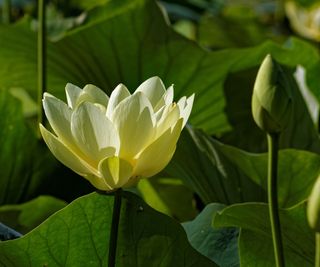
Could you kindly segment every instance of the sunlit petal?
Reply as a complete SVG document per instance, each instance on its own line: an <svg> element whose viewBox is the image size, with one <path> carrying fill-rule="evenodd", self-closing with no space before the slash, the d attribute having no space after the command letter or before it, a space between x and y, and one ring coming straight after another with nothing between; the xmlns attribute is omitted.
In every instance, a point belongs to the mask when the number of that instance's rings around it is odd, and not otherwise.
<svg viewBox="0 0 320 267"><path fill-rule="evenodd" d="M43 106L45 114L53 130L58 137L64 142L68 144L73 144L73 138L71 133L70 124L71 117L72 111L65 103L58 99L48 93L44 93Z"/></svg>
<svg viewBox="0 0 320 267"><path fill-rule="evenodd" d="M168 105L172 103L173 101L174 93L174 89L172 84L167 90L164 95L163 97L165 102L165 105Z"/></svg>
<svg viewBox="0 0 320 267"><path fill-rule="evenodd" d="M109 98L106 94L105 92L104 92L99 88L98 87L91 84L87 84L83 89L83 93L78 100L77 105L79 105L82 101L86 101L98 104L100 104L106 108L108 104Z"/></svg>
<svg viewBox="0 0 320 267"><path fill-rule="evenodd" d="M173 99L173 86L172 84L163 95L155 106L154 109L155 112L158 112L159 110L167 105L170 105L172 103Z"/></svg>
<svg viewBox="0 0 320 267"><path fill-rule="evenodd" d="M140 175L145 177L149 177L154 175L162 170L168 163L171 159L174 153L176 148L176 144L181 132L183 119L179 119L179 120L176 124L173 129L169 129L165 132L156 140L147 147L139 156L137 160L137 164L134 170L134 175Z"/></svg>
<svg viewBox="0 0 320 267"><path fill-rule="evenodd" d="M118 105L113 114L112 120L114 124L118 131L121 142L120 152L120 156L127 159L135 156L150 140L154 133L154 123L152 119L151 112L152 108L150 103L146 97L141 93L137 93L127 98Z"/></svg>
<svg viewBox="0 0 320 267"><path fill-rule="evenodd" d="M123 84L119 84L114 90L111 95L109 101L107 108L107 112L106 112L108 117L111 118L112 114L114 110L121 101L125 99L131 95L128 89Z"/></svg>
<svg viewBox="0 0 320 267"><path fill-rule="evenodd" d="M97 164L103 158L114 155L119 151L120 141L116 130L112 123L98 107L93 104L89 102L84 102L78 106L74 113L72 114L71 123L71 130L77 145L89 158Z"/></svg>
<svg viewBox="0 0 320 267"><path fill-rule="evenodd" d="M183 123L182 127L184 127L191 113L192 108L193 106L194 98L194 94L189 97L189 98L184 101L179 102L177 103L180 109L180 115L182 119L183 117Z"/></svg>
<svg viewBox="0 0 320 267"><path fill-rule="evenodd" d="M79 97L81 95L82 91L79 87L68 82L65 88L67 100L68 105L70 108L74 108L75 107Z"/></svg>
<svg viewBox="0 0 320 267"><path fill-rule="evenodd" d="M166 108L163 113L161 118L160 119L157 123L157 128L156 135L157 137L161 135L165 131L169 128L173 127L176 123L180 117L180 111L178 106L176 106L178 105L174 103L172 104L166 107Z"/></svg>
<svg viewBox="0 0 320 267"><path fill-rule="evenodd" d="M80 158L75 154L62 142L42 125L40 125L40 130L43 138L48 147L55 157L62 163L72 170L80 175L85 175L94 172L94 170Z"/></svg>
<svg viewBox="0 0 320 267"><path fill-rule="evenodd" d="M166 91L164 85L162 81L159 77L153 77L151 78L150 78L144 82L137 88L136 92L142 92L149 100L153 107L156 107L157 104L165 93Z"/></svg>
<svg viewBox="0 0 320 267"><path fill-rule="evenodd" d="M95 175L91 174L83 175L83 177L86 179L96 188L103 191L111 191L115 189L111 187L110 186L103 177L102 177Z"/></svg>
<svg viewBox="0 0 320 267"><path fill-rule="evenodd" d="M133 168L131 164L125 160L121 158L117 157L107 157L100 162L98 167L101 174L105 180L108 185L112 188L119 188L123 186L129 180L132 175Z"/></svg>

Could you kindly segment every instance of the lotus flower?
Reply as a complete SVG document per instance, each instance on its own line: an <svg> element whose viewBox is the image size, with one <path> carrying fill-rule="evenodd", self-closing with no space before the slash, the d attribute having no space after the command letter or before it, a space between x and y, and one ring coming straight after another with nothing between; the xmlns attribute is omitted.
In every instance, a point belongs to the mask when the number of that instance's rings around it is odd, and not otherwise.
<svg viewBox="0 0 320 267"><path fill-rule="evenodd" d="M93 85L86 85L83 89L71 84L66 85L67 104L48 93L44 93L43 104L45 114L51 126L53 133L40 124L40 129L44 140L55 157L65 165L88 180L99 190L112 191L118 188L133 186L140 178L150 177L161 171L168 163L174 154L179 136L189 117L193 105L194 95L188 98L182 97L177 103L173 102L173 85L166 90L160 78L153 77L143 82L132 95L123 84L119 84L109 97L100 89Z"/></svg>
<svg viewBox="0 0 320 267"><path fill-rule="evenodd" d="M285 1L285 8L286 14L290 22L291 27L295 32L304 37L319 42L320 40L320 4L316 1L310 1L311 5L309 7L305 8L299 5L298 1Z"/></svg>

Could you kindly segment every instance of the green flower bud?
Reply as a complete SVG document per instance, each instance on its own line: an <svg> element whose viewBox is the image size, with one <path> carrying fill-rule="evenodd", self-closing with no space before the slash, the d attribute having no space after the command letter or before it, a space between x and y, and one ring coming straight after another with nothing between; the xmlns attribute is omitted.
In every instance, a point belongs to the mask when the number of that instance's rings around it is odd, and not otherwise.
<svg viewBox="0 0 320 267"><path fill-rule="evenodd" d="M268 133L280 133L288 124L292 116L293 104L292 89L289 78L278 63L268 54L262 63L258 72L254 86L252 101L252 111L253 117L257 125L264 131Z"/></svg>
<svg viewBox="0 0 320 267"><path fill-rule="evenodd" d="M320 176L319 176L313 188L309 197L307 209L307 216L309 223L310 227L316 231L316 232L320 232Z"/></svg>

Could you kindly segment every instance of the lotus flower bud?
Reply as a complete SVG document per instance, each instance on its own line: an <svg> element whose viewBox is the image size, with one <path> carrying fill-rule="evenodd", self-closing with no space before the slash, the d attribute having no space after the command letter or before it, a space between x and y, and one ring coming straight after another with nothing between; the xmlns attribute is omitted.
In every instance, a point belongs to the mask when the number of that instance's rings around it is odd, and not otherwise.
<svg viewBox="0 0 320 267"><path fill-rule="evenodd" d="M99 190L112 191L118 188L134 185L140 178L152 176L159 172L166 166L173 156L179 136L189 117L193 103L194 95L188 98L182 97L177 103L173 102L173 85L166 89L160 78L152 77L141 84L132 95L122 83L116 87L109 97L100 89L93 85L86 85L83 89L71 84L67 84L66 88L67 104L47 93L44 94L43 103L44 111L53 131L52 133L40 124L41 135L51 151L58 160L71 169L88 180Z"/></svg>
<svg viewBox="0 0 320 267"><path fill-rule="evenodd" d="M257 125L264 131L268 133L280 133L288 124L291 118L293 111L293 100L290 82L286 74L278 63L272 59L272 57L268 54L262 63L258 72L254 86L252 100L252 111L253 117Z"/></svg>
<svg viewBox="0 0 320 267"><path fill-rule="evenodd" d="M320 232L320 175L315 183L313 188L309 197L307 211L307 216L309 223L310 227L316 231L316 232Z"/></svg>

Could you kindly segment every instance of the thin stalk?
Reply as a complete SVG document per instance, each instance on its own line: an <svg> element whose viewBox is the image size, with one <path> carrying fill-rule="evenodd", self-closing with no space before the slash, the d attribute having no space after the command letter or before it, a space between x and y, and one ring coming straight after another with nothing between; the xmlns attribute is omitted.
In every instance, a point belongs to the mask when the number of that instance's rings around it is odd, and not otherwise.
<svg viewBox="0 0 320 267"><path fill-rule="evenodd" d="M37 48L38 56L38 123L43 123L43 119L42 98L46 88L46 27L45 22L46 18L45 9L45 0L38 0L38 50Z"/></svg>
<svg viewBox="0 0 320 267"><path fill-rule="evenodd" d="M109 248L108 267L115 267L116 259L116 254L118 235L118 230L120 217L122 196L122 191L123 190L119 189L114 193L114 202L112 219L111 232L110 231Z"/></svg>
<svg viewBox="0 0 320 267"><path fill-rule="evenodd" d="M9 24L11 20L11 1L9 0L4 0L3 2L2 11L2 15L3 23L5 24Z"/></svg>
<svg viewBox="0 0 320 267"><path fill-rule="evenodd" d="M320 267L320 233L316 232L315 237L316 244L315 253L316 253L315 256L315 267Z"/></svg>
<svg viewBox="0 0 320 267"><path fill-rule="evenodd" d="M268 152L269 156L268 161L268 192L269 212L271 227L272 235L274 250L276 265L278 267L284 267L285 265L283 250L283 246L282 242L280 221L278 209L277 183L278 163L278 152L279 134L268 134Z"/></svg>

